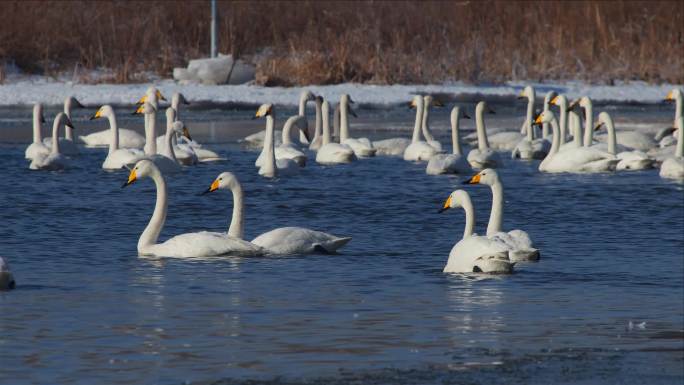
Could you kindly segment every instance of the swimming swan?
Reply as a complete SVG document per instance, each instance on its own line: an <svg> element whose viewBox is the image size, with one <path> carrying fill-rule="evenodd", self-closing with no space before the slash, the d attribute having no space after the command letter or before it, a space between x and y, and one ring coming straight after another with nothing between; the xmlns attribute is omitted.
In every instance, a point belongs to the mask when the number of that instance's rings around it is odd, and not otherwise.
<svg viewBox="0 0 684 385"><path fill-rule="evenodd" d="M659 175L664 178L675 179L684 179L684 118L680 115L677 120L678 133L678 137L676 151L673 157L666 158L663 162L660 169Z"/></svg>
<svg viewBox="0 0 684 385"><path fill-rule="evenodd" d="M42 139L42 123L45 123L46 121L42 113L42 104L36 103L33 107L33 117L32 121L33 129L33 142L25 149L25 159L31 160L39 156L45 156L50 153L50 149L44 143Z"/></svg>
<svg viewBox="0 0 684 385"><path fill-rule="evenodd" d="M452 134L452 154L437 154L430 158L426 168L426 173L430 175L434 175L450 173L469 173L473 171L462 152L460 141L460 137L459 124L460 118L470 119L470 117L461 111L459 107L456 106L452 109L450 118Z"/></svg>
<svg viewBox="0 0 684 385"><path fill-rule="evenodd" d="M279 175L290 175L298 172L300 167L294 160L285 158L276 159L275 155L274 132L275 112L272 104L263 104L258 109L253 119L265 117L266 121L266 134L264 139L262 152L259 157L263 159L263 164L259 168L258 174L269 178L274 178Z"/></svg>
<svg viewBox="0 0 684 385"><path fill-rule="evenodd" d="M284 227L269 231L255 238L251 243L267 250L267 254L281 255L321 253L333 253L350 241L351 237L338 237L322 232L299 227ZM220 174L203 194L221 190L231 190L233 195L233 215L229 227L228 235L238 238L243 238L244 226L243 212L244 208L244 199L243 190L235 175L229 172L225 172Z"/></svg>
<svg viewBox="0 0 684 385"><path fill-rule="evenodd" d="M568 148L561 152L559 151L560 143L560 132L558 124L552 111L548 110L540 114L535 120L535 124L540 124L545 122L551 125L553 133L552 147L547 155L542 161L539 166L539 170L543 172L558 173L562 172L579 173L585 173L614 171L616 166L619 161L615 156L611 154L592 147Z"/></svg>
<svg viewBox="0 0 684 385"><path fill-rule="evenodd" d="M355 118L357 115L349 105L354 103L348 94L342 94L340 100L340 143L349 146L354 152L357 157L372 157L376 155L376 150L368 138L351 138L349 131L348 115L352 114Z"/></svg>
<svg viewBox="0 0 684 385"><path fill-rule="evenodd" d="M491 168L500 167L502 164L499 155L490 149L484 122L484 113L487 109L490 114L494 112L486 106L488 105L483 101L481 101L477 104L475 113L476 117L476 126L478 142L478 148L470 151L467 157L467 159L471 166L476 169Z"/></svg>
<svg viewBox="0 0 684 385"><path fill-rule="evenodd" d="M60 153L59 139L59 129L63 122L67 125L73 126L69 118L63 112L59 112L56 116L53 123L52 138L52 146L49 154L40 154L34 158L29 165L29 169L34 170L44 170L51 171L62 170L68 166L68 161L66 157Z"/></svg>
<svg viewBox="0 0 684 385"><path fill-rule="evenodd" d="M622 151L617 153L616 133L612 118L606 111L599 113L597 125L595 129L605 126L608 132L608 153L615 155L619 160L615 170L640 170L653 168L654 160L642 151Z"/></svg>
<svg viewBox="0 0 684 385"><path fill-rule="evenodd" d="M454 245L450 252L448 260L442 272L453 273L488 273L495 274L512 273L514 264L510 260L507 246L498 240L473 234L475 219L474 209L470 198L467 192L463 190L457 190L452 192L438 212L443 212L449 209L460 207L464 209L466 217L465 227L462 239Z"/></svg>
<svg viewBox="0 0 684 385"><path fill-rule="evenodd" d="M373 141L373 147L377 149L376 155L391 156L403 156L406 149L412 142L411 138L401 137L396 137L375 141ZM422 120L423 109L416 108L416 122L421 122ZM413 100L409 103L409 107L413 109L416 104ZM415 125L414 130L415 132Z"/></svg>
<svg viewBox="0 0 684 385"><path fill-rule="evenodd" d="M263 130L243 138L241 142L245 143L249 147L258 148L262 148L266 135L266 130ZM306 122L306 104L310 101L315 101L315 95L308 90L301 90L298 106L298 115L303 116ZM280 130L276 130L273 134L276 139L275 146L281 145L280 138L281 134ZM301 133L300 138L300 142L304 143L306 140ZM308 131L308 120L306 128Z"/></svg>
<svg viewBox="0 0 684 385"><path fill-rule="evenodd" d="M330 165L332 164L349 163L357 159L352 149L348 146L331 141L331 136L329 120L329 102L325 100L321 104L322 116L322 143L316 154L316 162L322 164Z"/></svg>
<svg viewBox="0 0 684 385"><path fill-rule="evenodd" d="M412 108L416 108L416 113L414 127L411 142L405 149L403 155L404 160L409 161L427 161L439 152L436 149L425 141L420 140L421 130L424 111L424 98L420 95L415 95L412 100L410 105Z"/></svg>
<svg viewBox="0 0 684 385"><path fill-rule="evenodd" d="M443 152L442 146L440 142L434 139L429 126L429 115L431 106L443 107L445 105L431 95L423 95L424 102L423 106L424 110L422 118L422 126L421 130L426 142L434 148L439 153Z"/></svg>
<svg viewBox="0 0 684 385"><path fill-rule="evenodd" d="M175 157L166 156L158 153L156 143L156 108L151 102L147 101L135 110L135 114L144 114L145 118L145 130L147 141L145 148L145 158L152 161L164 174L179 173L182 169ZM164 151L168 153L173 151L173 146L171 146Z"/></svg>
<svg viewBox="0 0 684 385"><path fill-rule="evenodd" d="M526 86L521 92L518 97L519 99L526 98L528 101L525 121L523 123L522 130L526 136L521 140L518 143L513 150L511 156L514 160L516 158L525 160L536 159L542 159L548 152L552 144L547 139L543 138L535 139L533 122L534 118L534 104L536 96L534 89L530 86Z"/></svg>
<svg viewBox="0 0 684 385"><path fill-rule="evenodd" d="M117 170L130 165L131 166L144 157L144 153L140 149L119 148L119 132L115 114L113 108L109 105L104 105L98 109L94 115L89 120L93 120L105 117L109 122L110 129L108 130L110 134L110 140L108 154L102 165L102 169L107 170Z"/></svg>
<svg viewBox="0 0 684 385"><path fill-rule="evenodd" d="M472 177L468 180L463 182L463 184L482 184L490 186L492 193L492 206L486 235L488 238L502 242L507 245L509 253L509 257L512 262L527 261L535 261L539 259L540 255L539 250L533 247L532 242L529 236L525 231L516 229L505 233L502 229L504 196L503 185L496 171L492 169L485 169Z"/></svg>
<svg viewBox="0 0 684 385"><path fill-rule="evenodd" d="M162 243L157 243L160 234L165 222L167 213L167 188L162 174L155 164L148 160L140 160L131 171L127 180L123 185L122 188L134 183L139 179L149 177L154 181L156 188L156 201L154 211L147 226L140 236L137 247L138 254L142 256L151 256L189 258L198 258L227 255L238 256L260 256L264 254L263 249L259 247L230 234L203 231L194 233L187 233L175 236Z"/></svg>
<svg viewBox="0 0 684 385"><path fill-rule="evenodd" d="M74 141L72 127L67 125L65 128L65 134L64 138L59 138L60 144L60 152L65 155L70 156L79 155L79 150ZM72 107L85 108L74 96L68 96L64 101L63 111L70 120L72 120L71 111ZM43 141L46 146L51 147L51 138L44 138Z"/></svg>

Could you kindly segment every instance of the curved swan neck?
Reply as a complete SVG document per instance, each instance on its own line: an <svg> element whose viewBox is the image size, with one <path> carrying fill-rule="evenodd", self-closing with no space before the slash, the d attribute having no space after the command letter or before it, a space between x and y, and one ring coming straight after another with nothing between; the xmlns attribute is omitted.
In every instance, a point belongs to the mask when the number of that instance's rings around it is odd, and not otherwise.
<svg viewBox="0 0 684 385"><path fill-rule="evenodd" d="M684 157L684 117L680 116L677 120L678 135L677 136L677 146L675 154L675 156L679 158Z"/></svg>
<svg viewBox="0 0 684 385"><path fill-rule="evenodd" d="M228 235L237 238L242 239L244 234L244 219L243 215L244 207L244 203L243 201L244 197L242 187L239 182L235 181L230 187L233 197L233 205L232 216L228 231Z"/></svg>
<svg viewBox="0 0 684 385"><path fill-rule="evenodd" d="M282 132L282 144L284 145L288 145L293 143L292 136L292 128L298 117L291 117L286 120L286 121L283 127ZM301 132L302 131L298 129L298 131L300 131Z"/></svg>
<svg viewBox="0 0 684 385"><path fill-rule="evenodd" d="M147 226L141 235L138 242L138 250L140 254L144 248L156 244L161 231L164 225L167 213L167 188L163 177L157 169L151 172L150 178L154 181L156 188L156 198L155 207L151 218Z"/></svg>
<svg viewBox="0 0 684 385"><path fill-rule="evenodd" d="M63 111L70 121L71 121L71 98L67 98L67 99L64 104L64 108ZM73 132L71 127L69 126L65 126L65 138L68 140L73 141Z"/></svg>
<svg viewBox="0 0 684 385"><path fill-rule="evenodd" d="M165 148L163 149L164 155L172 159L176 163L178 163L175 153L173 142L175 137L175 132L172 125L167 127L164 144Z"/></svg>
<svg viewBox="0 0 684 385"><path fill-rule="evenodd" d="M342 143L348 139L349 137L348 114L348 106L346 102L341 101L340 106L340 143Z"/></svg>
<svg viewBox="0 0 684 385"><path fill-rule="evenodd" d="M492 206L491 210L490 217L487 229L487 236L490 236L498 232L502 232L503 208L503 186L500 180L498 178L492 186L491 184L492 196Z"/></svg>
<svg viewBox="0 0 684 385"><path fill-rule="evenodd" d="M611 116L607 113L605 113L604 120L608 133L608 153L615 155L616 153L616 134L614 124Z"/></svg>
<svg viewBox="0 0 684 385"><path fill-rule="evenodd" d="M478 142L478 148L481 152L489 149L489 145L486 133L486 130L484 122L484 105L478 104L476 111L476 126Z"/></svg>
<svg viewBox="0 0 684 385"><path fill-rule="evenodd" d="M52 137L51 154L59 154L59 129L62 123L64 115L61 113L55 117L53 124L52 133Z"/></svg>
<svg viewBox="0 0 684 385"><path fill-rule="evenodd" d="M555 118L556 117L552 117L549 123L552 128L552 144L551 148L544 159L542 161L539 166L539 170L544 170L547 163L550 162L553 157L558 151L560 146L559 135L559 129L558 124ZM548 113L553 113L549 111Z"/></svg>
<svg viewBox="0 0 684 385"><path fill-rule="evenodd" d="M274 116L275 112L270 112L272 113L266 116L266 130L263 149L265 162L263 166L261 171L263 176L271 177L275 177L277 172L276 165L275 153L274 144L274 132L275 118Z"/></svg>
<svg viewBox="0 0 684 385"><path fill-rule="evenodd" d="M464 229L463 238L464 239L473 235L475 220L475 215L474 208L472 202L469 197L463 196L460 200L461 205L465 213L465 225Z"/></svg>
<svg viewBox="0 0 684 385"><path fill-rule="evenodd" d="M322 145L328 145L331 141L330 129L329 118L329 103L326 101L324 101L321 107L322 117Z"/></svg>
<svg viewBox="0 0 684 385"><path fill-rule="evenodd" d="M300 96L298 108L298 115L303 116L305 116L306 112L306 104L308 100L308 96L306 93L302 93Z"/></svg>
<svg viewBox="0 0 684 385"><path fill-rule="evenodd" d="M33 143L42 143L42 125L41 121L42 113L42 107L38 104L33 110Z"/></svg>
<svg viewBox="0 0 684 385"><path fill-rule="evenodd" d="M107 116L109 122L111 133L110 143L109 150L109 154L110 154L119 149L119 133L116 118L113 112Z"/></svg>
<svg viewBox="0 0 684 385"><path fill-rule="evenodd" d="M424 139L429 142L434 140L434 138L431 133L429 127L429 115L431 104L432 103L426 102L428 103L424 102L421 129Z"/></svg>
<svg viewBox="0 0 684 385"><path fill-rule="evenodd" d="M532 124L534 112L535 94L533 89L531 93L528 97L528 101L526 115L526 119L524 123L525 126L527 139L530 141L534 140L534 132Z"/></svg>
<svg viewBox="0 0 684 385"><path fill-rule="evenodd" d="M420 141L420 133L422 125L422 118L424 111L423 105L423 101L422 97L420 98L416 98L416 113L415 118L414 129L412 135L412 143L416 143L416 142Z"/></svg>
<svg viewBox="0 0 684 385"><path fill-rule="evenodd" d="M585 116L584 137L584 146L587 147L591 146L593 141L593 108L592 101L588 100L585 107L585 112L586 118Z"/></svg>
<svg viewBox="0 0 684 385"><path fill-rule="evenodd" d="M151 113L145 115L145 131L146 141L144 149L146 155L153 155L157 154L156 137L156 112L152 111Z"/></svg>
<svg viewBox="0 0 684 385"><path fill-rule="evenodd" d="M451 126L452 142L453 154L458 155L462 155L462 149L460 143L460 125L459 112L458 108L454 108L451 113Z"/></svg>

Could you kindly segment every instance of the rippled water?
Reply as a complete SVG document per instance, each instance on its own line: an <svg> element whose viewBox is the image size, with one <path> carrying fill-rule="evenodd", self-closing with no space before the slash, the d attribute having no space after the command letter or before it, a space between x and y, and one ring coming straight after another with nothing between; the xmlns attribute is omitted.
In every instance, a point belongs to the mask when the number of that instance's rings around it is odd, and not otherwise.
<svg viewBox="0 0 684 385"><path fill-rule="evenodd" d="M197 139L216 143L211 147L228 156L228 162L188 168L181 175L168 178L170 197L169 215L161 239L196 230L226 231L232 206L228 192L197 197L221 171L231 170L240 178L246 193L246 237L250 239L277 226L300 225L354 238L339 254L272 258L191 260L138 258L136 240L150 217L154 200L154 186L148 179L122 190L127 173L101 171L104 150L85 149L72 168L62 173L30 172L23 155L25 135L15 127L29 125L27 118L0 122L5 144L0 145L1 254L9 259L18 282L18 289L0 294L0 384L51 383L92 384L161 383L231 383L235 380L255 379L270 383L484 383L682 383L684 360L684 186L658 178L657 171L594 175L540 175L535 164L508 160L502 172L506 197L504 228L525 228L543 254L540 263L518 265L515 275L485 279L441 273L450 249L463 232L463 211L436 212L463 176L425 176L424 166L392 158L374 158L339 167L322 167L312 162L297 176L268 181L257 176L253 164L258 153L243 149L232 139L257 126L245 119L253 112L191 111L186 119L197 124ZM410 126L410 112L396 111L401 118L382 124L386 112L376 112L362 123L372 136L388 135L374 129ZM484 233L492 194L487 186L468 186L478 214L477 230ZM638 120L652 117L624 106ZM669 112L656 111L657 121L666 121ZM82 121L85 130L96 126Z"/></svg>

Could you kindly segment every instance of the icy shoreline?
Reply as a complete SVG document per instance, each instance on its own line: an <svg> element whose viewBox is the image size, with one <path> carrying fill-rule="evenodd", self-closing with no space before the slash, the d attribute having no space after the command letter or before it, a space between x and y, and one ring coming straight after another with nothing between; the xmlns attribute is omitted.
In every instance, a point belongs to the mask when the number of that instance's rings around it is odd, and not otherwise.
<svg viewBox="0 0 684 385"><path fill-rule="evenodd" d="M440 85L380 85L348 84L284 88L280 87L266 87L251 85L180 85L171 80L161 80L153 83L166 95L170 96L173 92L181 91L190 102L216 104L228 103L253 105L267 102L291 106L296 105L300 91L305 88L332 100L337 100L342 93L349 93L355 102L379 107L395 105L410 100L412 94L423 93L448 94L452 97L479 95L485 97L514 97L524 85L530 84L536 87L538 97L542 97L545 92L551 89L565 94L572 99L586 94L596 101L622 103L659 103L671 89L682 85L654 85L643 82L620 83L612 86L604 85L595 85L579 82L555 83L512 82L502 85L471 85L459 82ZM49 106L61 105L66 96L73 95L86 105L130 105L140 98L151 83L137 84L77 84L34 77L34 78L7 82L0 86L0 106L24 106L39 102Z"/></svg>

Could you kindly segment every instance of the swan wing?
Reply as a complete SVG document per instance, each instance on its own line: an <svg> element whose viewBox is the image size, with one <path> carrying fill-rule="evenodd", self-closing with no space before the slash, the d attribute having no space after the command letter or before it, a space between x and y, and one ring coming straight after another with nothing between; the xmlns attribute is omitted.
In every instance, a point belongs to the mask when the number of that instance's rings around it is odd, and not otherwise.
<svg viewBox="0 0 684 385"><path fill-rule="evenodd" d="M175 236L160 244L152 245L141 251L141 255L151 255L163 257L188 258L198 258L218 256L260 256L264 255L264 250L260 247L241 239L229 236L225 233L209 232L204 231L202 232L188 233Z"/></svg>
<svg viewBox="0 0 684 385"><path fill-rule="evenodd" d="M473 235L459 241L451 250L447 264L444 269L443 272L462 273L482 272L485 273L511 273L514 265L509 259L507 246L502 242L482 236Z"/></svg>
<svg viewBox="0 0 684 385"><path fill-rule="evenodd" d="M340 248L350 241L351 237L338 237L327 233L299 227L284 227L269 231L259 236L252 241L252 243L267 250L272 254L283 255L321 253L335 253Z"/></svg>

